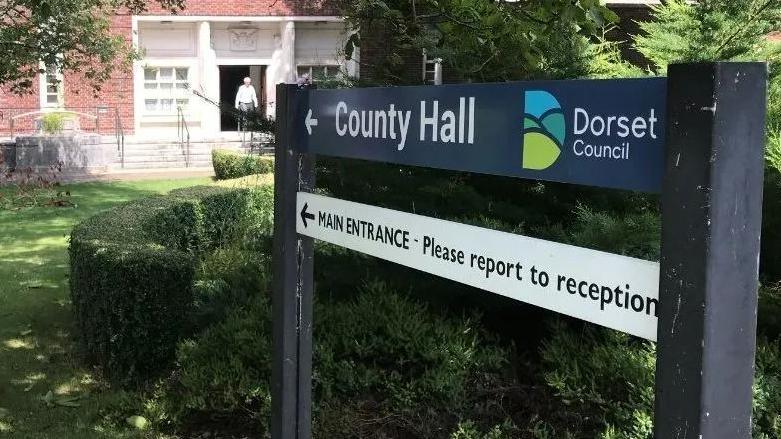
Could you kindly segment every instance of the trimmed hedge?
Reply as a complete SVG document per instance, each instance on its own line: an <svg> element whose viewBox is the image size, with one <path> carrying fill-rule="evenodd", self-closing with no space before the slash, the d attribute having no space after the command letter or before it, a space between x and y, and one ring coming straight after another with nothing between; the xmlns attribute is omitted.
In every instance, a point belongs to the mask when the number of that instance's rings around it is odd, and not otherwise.
<svg viewBox="0 0 781 439"><path fill-rule="evenodd" d="M228 236L239 231L239 225L252 222L267 223L262 217L258 222L250 218L273 203L273 191L270 187L253 190L205 186L173 191L168 195L148 198L128 203L88 219L73 228L69 249L71 264L71 297L81 344L88 361L101 367L108 380L120 384L131 384L152 376L173 359L178 341L185 331L192 298L196 263L201 252L218 247ZM271 229L269 223L263 229Z"/></svg>
<svg viewBox="0 0 781 439"><path fill-rule="evenodd" d="M237 178L255 174L263 174L273 172L274 168L274 162L273 157L239 153L227 150L216 149L212 151L212 161L216 178L220 180Z"/></svg>

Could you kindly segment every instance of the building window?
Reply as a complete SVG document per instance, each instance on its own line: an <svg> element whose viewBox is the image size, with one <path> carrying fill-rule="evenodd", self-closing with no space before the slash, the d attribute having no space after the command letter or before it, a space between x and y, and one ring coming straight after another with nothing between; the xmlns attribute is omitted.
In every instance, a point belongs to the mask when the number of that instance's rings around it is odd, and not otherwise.
<svg viewBox="0 0 781 439"><path fill-rule="evenodd" d="M62 107L64 103L63 82L63 77L57 66L46 66L42 78L42 87L41 106L47 108Z"/></svg>
<svg viewBox="0 0 781 439"><path fill-rule="evenodd" d="M144 109L147 114L177 114L177 107L182 107L183 110L187 110L190 102L189 95L189 68L185 67L153 67L144 69Z"/></svg>
<svg viewBox="0 0 781 439"><path fill-rule="evenodd" d="M299 65L297 68L297 74L298 78L307 77L314 81L322 79L338 78L342 76L341 66L336 65Z"/></svg>

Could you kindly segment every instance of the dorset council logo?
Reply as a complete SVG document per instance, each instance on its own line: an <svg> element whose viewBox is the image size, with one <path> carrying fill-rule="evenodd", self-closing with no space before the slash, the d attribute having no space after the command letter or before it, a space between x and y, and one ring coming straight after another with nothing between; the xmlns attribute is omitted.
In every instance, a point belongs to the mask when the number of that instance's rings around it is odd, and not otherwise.
<svg viewBox="0 0 781 439"><path fill-rule="evenodd" d="M565 137L565 124L564 115L560 104L556 98L547 91L525 91L525 104L522 167L526 169L537 170L543 170L553 165L560 156Z"/></svg>

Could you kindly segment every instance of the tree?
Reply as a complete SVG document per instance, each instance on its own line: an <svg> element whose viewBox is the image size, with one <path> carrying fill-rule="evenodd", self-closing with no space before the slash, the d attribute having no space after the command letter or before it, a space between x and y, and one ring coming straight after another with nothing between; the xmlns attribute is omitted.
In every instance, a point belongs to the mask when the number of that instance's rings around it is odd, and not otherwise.
<svg viewBox="0 0 781 439"><path fill-rule="evenodd" d="M342 4L343 12L355 34L349 40L345 49L348 59L367 36L376 37L379 32L386 54L371 68L378 82L398 83L402 80L406 54L421 54L424 49L429 56L442 58L448 69L464 81L499 81L519 79L584 76L588 74L586 57L591 49L589 39L607 24L617 20L617 16L597 0L395 0L347 0Z"/></svg>
<svg viewBox="0 0 781 439"><path fill-rule="evenodd" d="M684 0L669 0L663 4L653 8L653 21L640 23L642 34L635 37L634 42L636 49L652 62L657 73L664 73L668 64L674 62L686 62L732 60L763 60L774 61L776 57L767 38L768 34L781 28L781 0L705 0L695 4Z"/></svg>
<svg viewBox="0 0 781 439"><path fill-rule="evenodd" d="M110 29L111 18L117 14L136 14L145 10L148 2L144 0L0 0L0 51L2 55L0 62L0 84L18 93L26 92L31 88L34 78L42 72L41 66L51 66L62 72L79 72L98 91L102 83L109 78L116 67L137 57L137 53L122 36L113 34ZM172 13L182 8L184 0L154 0Z"/></svg>

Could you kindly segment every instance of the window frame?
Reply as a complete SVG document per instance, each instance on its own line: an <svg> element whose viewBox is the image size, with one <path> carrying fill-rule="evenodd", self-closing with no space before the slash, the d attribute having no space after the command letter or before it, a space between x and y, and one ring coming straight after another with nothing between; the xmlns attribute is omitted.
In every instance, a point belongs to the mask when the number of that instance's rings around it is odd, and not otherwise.
<svg viewBox="0 0 781 439"><path fill-rule="evenodd" d="M309 75L310 81L315 82L323 78L330 79L338 79L344 76L342 69L343 66L336 63L321 64L313 63L296 64L296 76L299 80L302 76L301 69L306 69L309 71L302 73ZM323 69L324 76L320 77L316 77L312 74L314 69ZM332 68L334 73L329 73Z"/></svg>
<svg viewBox="0 0 781 439"><path fill-rule="evenodd" d="M144 116L174 116L178 114L178 108L181 107L183 112L188 113L192 104L192 99L189 92L193 70L191 65L150 65L143 67L142 72L141 85L142 89L140 97L142 101L141 108ZM170 69L170 76L163 77L162 72ZM149 71L154 71L154 79L148 79ZM149 101L154 101L155 108L150 110ZM179 74L183 71L187 73L181 79ZM170 109L165 106L165 101L169 101ZM162 87L163 84L171 86L167 88ZM147 86L156 85L152 88ZM171 90L166 92L163 90Z"/></svg>
<svg viewBox="0 0 781 439"><path fill-rule="evenodd" d="M42 63L41 65L40 84L40 109L59 109L64 108L64 98L65 94L64 81L64 76L61 71L55 66L48 66ZM49 97L54 96L56 95L56 102L49 102ZM56 88L55 92L50 92L49 87L54 87ZM53 86L50 82L50 78L57 82ZM54 73L50 72L54 69Z"/></svg>

